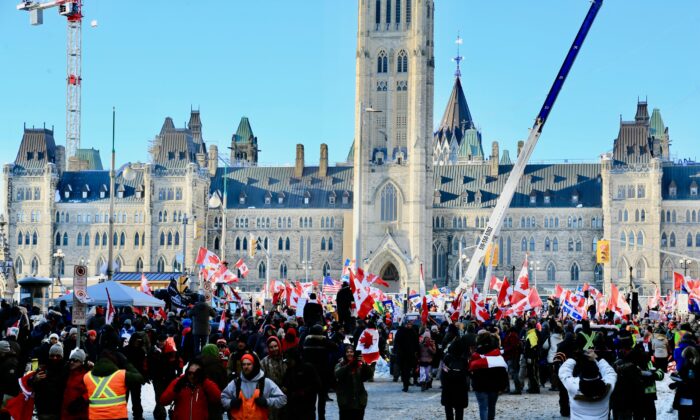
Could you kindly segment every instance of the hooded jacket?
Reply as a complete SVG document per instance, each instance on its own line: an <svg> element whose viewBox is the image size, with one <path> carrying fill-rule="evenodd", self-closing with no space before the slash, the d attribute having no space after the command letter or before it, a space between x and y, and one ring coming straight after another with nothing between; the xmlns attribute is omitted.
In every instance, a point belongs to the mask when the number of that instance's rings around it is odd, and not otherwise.
<svg viewBox="0 0 700 420"><path fill-rule="evenodd" d="M283 407L287 403L287 398L278 386L270 379L265 377L264 370L259 370L251 379L247 379L245 375L241 375L240 386L240 390L246 399L251 398L257 386L259 380L265 380L264 387L263 396L267 401L268 407L275 408ZM236 380L230 382L221 394L221 401L224 409L230 410L232 400L238 398L236 386Z"/></svg>
<svg viewBox="0 0 700 420"><path fill-rule="evenodd" d="M219 404L221 393L215 382L205 378L203 382L195 386L186 385L178 387L178 382L186 380L183 375L178 378L174 379L160 397L160 403L165 406L174 401L175 403L172 420L203 420L209 418L209 405Z"/></svg>
<svg viewBox="0 0 700 420"><path fill-rule="evenodd" d="M579 387L580 378L573 376L573 372L576 362L574 359L567 359L560 368L559 373L559 377L567 392L569 397L570 409L570 420L607 420L609 413L609 402L611 394L617 380L617 376L614 369L603 359L597 362L603 382L608 386L608 390L604 397L596 401L587 401L576 397L580 396Z"/></svg>

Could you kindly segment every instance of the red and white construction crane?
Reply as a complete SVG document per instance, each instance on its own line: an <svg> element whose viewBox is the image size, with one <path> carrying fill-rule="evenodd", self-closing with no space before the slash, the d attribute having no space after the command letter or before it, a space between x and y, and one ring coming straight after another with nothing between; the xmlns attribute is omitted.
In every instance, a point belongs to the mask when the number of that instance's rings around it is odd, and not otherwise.
<svg viewBox="0 0 700 420"><path fill-rule="evenodd" d="M42 3L37 1L24 1L17 5L17 9L30 12L30 24L35 25L43 25L43 11L57 6L59 14L67 18L67 79L66 116L66 162L69 157L75 156L77 150L80 146L81 118L81 42L82 10L82 0L55 0Z"/></svg>

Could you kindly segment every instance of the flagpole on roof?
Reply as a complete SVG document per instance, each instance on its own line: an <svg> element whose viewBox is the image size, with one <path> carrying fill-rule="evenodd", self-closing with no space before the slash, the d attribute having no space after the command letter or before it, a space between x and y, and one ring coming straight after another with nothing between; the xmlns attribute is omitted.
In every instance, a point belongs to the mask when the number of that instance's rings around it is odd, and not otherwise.
<svg viewBox="0 0 700 420"><path fill-rule="evenodd" d="M111 281L113 274L113 252L114 218L114 207L115 185L115 113L116 115L115 107L113 107L112 130L112 139L111 162L110 175L109 208L109 214L108 221L109 219L108 234L108 250L107 275L107 281Z"/></svg>

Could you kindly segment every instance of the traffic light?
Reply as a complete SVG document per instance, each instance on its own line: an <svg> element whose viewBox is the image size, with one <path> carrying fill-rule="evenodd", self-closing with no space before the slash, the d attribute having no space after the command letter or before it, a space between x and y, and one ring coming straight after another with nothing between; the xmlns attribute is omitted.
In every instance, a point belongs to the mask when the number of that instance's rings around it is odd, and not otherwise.
<svg viewBox="0 0 700 420"><path fill-rule="evenodd" d="M250 243L249 251L249 255L252 259L254 257L257 250L258 244L258 240L255 238L251 238Z"/></svg>
<svg viewBox="0 0 700 420"><path fill-rule="evenodd" d="M610 262L610 242L607 240L599 240L597 243L597 248L596 259L598 264L604 264Z"/></svg>

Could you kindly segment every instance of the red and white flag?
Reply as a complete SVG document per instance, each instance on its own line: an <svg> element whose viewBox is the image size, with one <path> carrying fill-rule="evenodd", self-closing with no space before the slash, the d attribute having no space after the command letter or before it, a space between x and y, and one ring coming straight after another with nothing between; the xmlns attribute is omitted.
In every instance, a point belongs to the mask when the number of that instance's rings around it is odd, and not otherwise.
<svg viewBox="0 0 700 420"><path fill-rule="evenodd" d="M447 311L450 315L451 322L456 322L459 318L459 316L463 310L464 305L463 302L463 292L464 291L460 290L459 294L455 297Z"/></svg>
<svg viewBox="0 0 700 420"><path fill-rule="evenodd" d="M536 289L533 286L528 292L526 296L522 299L514 304L506 313L508 315L515 314L522 315L525 311L538 308L542 306L543 304Z"/></svg>
<svg viewBox="0 0 700 420"><path fill-rule="evenodd" d="M218 266L221 262L218 256L214 253L203 247L200 247L197 255L195 263L198 265L211 265Z"/></svg>
<svg viewBox="0 0 700 420"><path fill-rule="evenodd" d="M248 276L249 270L247 266L244 262L242 258L236 262L235 266L239 271L241 275L244 278Z"/></svg>
<svg viewBox="0 0 700 420"><path fill-rule="evenodd" d="M473 317L479 321L483 322L487 321L490 317L489 311L485 309L485 300L483 296L479 293L477 288L475 286L470 298L470 309Z"/></svg>
<svg viewBox="0 0 700 420"><path fill-rule="evenodd" d="M661 297L660 292L658 286L655 289L654 295L650 298L649 299L647 303L647 308L650 309L654 308L660 305L661 303Z"/></svg>
<svg viewBox="0 0 700 420"><path fill-rule="evenodd" d="M419 277L420 284L419 282L419 294L421 297L426 295L426 288L424 278L423 265L421 262L420 266Z"/></svg>
<svg viewBox="0 0 700 420"><path fill-rule="evenodd" d="M112 303L112 301L108 289L104 289L106 290L107 298L107 304L105 321L107 325L109 325L113 323L114 317L116 313L116 310Z"/></svg>
<svg viewBox="0 0 700 420"><path fill-rule="evenodd" d="M513 294L511 298L511 303L515 304L519 302L526 297L529 292L529 278L528 265L527 254L526 256L520 272L514 286Z"/></svg>
<svg viewBox="0 0 700 420"><path fill-rule="evenodd" d="M553 297L559 299L564 291L564 289L558 284L556 284L555 287L555 291Z"/></svg>
<svg viewBox="0 0 700 420"><path fill-rule="evenodd" d="M367 276L367 280L369 284L375 284L380 286L389 287L389 284L386 282L380 277L374 274L368 274Z"/></svg>
<svg viewBox="0 0 700 420"><path fill-rule="evenodd" d="M236 274L229 270L225 264L221 264L215 274L211 277L211 281L217 283L227 283L238 282L239 280Z"/></svg>
<svg viewBox="0 0 700 420"><path fill-rule="evenodd" d="M631 309L629 305L626 301L623 294L621 294L615 284L611 284L611 296L608 305L609 309L614 312L621 316L627 315L631 313Z"/></svg>
<svg viewBox="0 0 700 420"><path fill-rule="evenodd" d="M225 329L226 317L225 318L226 311L224 310L222 310L222 312L218 328L221 333L223 333Z"/></svg>
<svg viewBox="0 0 700 420"><path fill-rule="evenodd" d="M512 297L513 293L513 289L506 277L505 276L498 290L497 299L497 305L500 307L508 306L511 302Z"/></svg>
<svg viewBox="0 0 700 420"><path fill-rule="evenodd" d="M361 352L363 361L367 364L375 363L380 358L379 347L379 332L374 328L366 328L359 337L358 343L356 349Z"/></svg>
<svg viewBox="0 0 700 420"><path fill-rule="evenodd" d="M503 284L503 280L499 280L495 275L493 276L492 277L490 283L490 289L491 289L497 292L501 290L501 285Z"/></svg>
<svg viewBox="0 0 700 420"><path fill-rule="evenodd" d="M350 273L350 283L357 311L357 318L364 319L372 309L374 304L374 300L369 292L369 287L364 284L353 275L352 270Z"/></svg>
<svg viewBox="0 0 700 420"><path fill-rule="evenodd" d="M141 291L146 294L152 296L152 292L147 278L146 277L144 272L143 274L142 272L140 288L141 286Z"/></svg>

